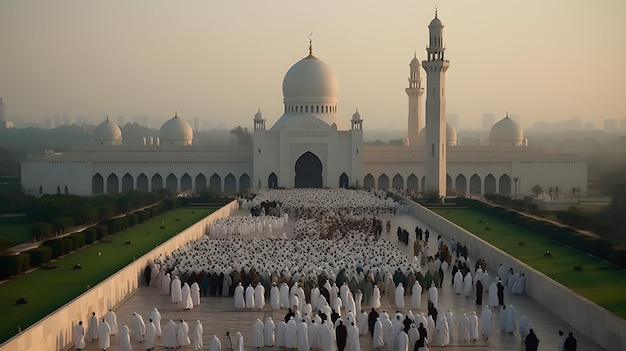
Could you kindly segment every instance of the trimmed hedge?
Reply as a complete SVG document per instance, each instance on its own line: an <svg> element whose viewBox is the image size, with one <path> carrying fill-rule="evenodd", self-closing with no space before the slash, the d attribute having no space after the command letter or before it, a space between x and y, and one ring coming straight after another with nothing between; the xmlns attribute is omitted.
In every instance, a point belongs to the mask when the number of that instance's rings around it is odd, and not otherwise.
<svg viewBox="0 0 626 351"><path fill-rule="evenodd" d="M74 250L85 246L85 236L84 232L79 232L71 234L67 237L73 240L73 248Z"/></svg>
<svg viewBox="0 0 626 351"><path fill-rule="evenodd" d="M64 241L61 239L51 239L53 240L48 240L42 243L42 246L47 246L51 248L52 254L52 258L57 258L63 255L64 253Z"/></svg>
<svg viewBox="0 0 626 351"><path fill-rule="evenodd" d="M39 247L32 249L26 252L30 255L30 267L36 267L41 266L51 261L52 255L52 251L51 247L47 246L39 246Z"/></svg>
<svg viewBox="0 0 626 351"><path fill-rule="evenodd" d="M108 226L102 225L99 225L94 227L95 231L96 229L96 236L97 240L102 240L104 237L109 235Z"/></svg>
<svg viewBox="0 0 626 351"><path fill-rule="evenodd" d="M6 278L24 272L30 268L30 255L27 253L21 253L17 255L0 256L0 278Z"/></svg>
<svg viewBox="0 0 626 351"><path fill-rule="evenodd" d="M84 233L84 238L85 244L93 244L97 239L97 233L95 229L91 228L85 230L81 233Z"/></svg>

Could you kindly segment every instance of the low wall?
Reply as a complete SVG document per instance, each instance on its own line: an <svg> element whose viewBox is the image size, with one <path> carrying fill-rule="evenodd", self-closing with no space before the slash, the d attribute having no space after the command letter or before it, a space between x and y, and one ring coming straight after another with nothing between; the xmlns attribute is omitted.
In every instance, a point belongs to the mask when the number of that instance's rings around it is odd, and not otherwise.
<svg viewBox="0 0 626 351"><path fill-rule="evenodd" d="M500 263L517 271L522 271L526 275L525 293L537 303L607 350L626 350L626 321L587 299L578 295L568 288L471 233L413 201L407 200L410 213L418 218L429 227L447 238L455 238L456 241L464 244L475 259L480 258L485 259L488 265L488 270L493 277Z"/></svg>
<svg viewBox="0 0 626 351"><path fill-rule="evenodd" d="M94 311L100 319L107 312L109 308L117 306L133 294L143 281L143 272L149 261L157 257L161 254L165 256L186 243L197 239L206 233L207 225L223 217L229 216L233 211L238 209L238 202L235 200L196 223L131 263L99 284L87 291L38 322L29 327L0 346L1 350L39 351L50 350L62 350L70 348L73 344L72 329L81 319L86 327L90 314Z"/></svg>

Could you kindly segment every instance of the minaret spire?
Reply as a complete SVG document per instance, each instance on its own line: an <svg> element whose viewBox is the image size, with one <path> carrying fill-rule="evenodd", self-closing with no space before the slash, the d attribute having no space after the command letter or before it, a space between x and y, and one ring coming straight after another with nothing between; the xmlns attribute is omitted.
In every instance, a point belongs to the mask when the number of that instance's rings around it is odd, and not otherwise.
<svg viewBox="0 0 626 351"><path fill-rule="evenodd" d="M312 51L313 53L312 42L312 38L313 32L312 30L309 36L308 35L309 43L309 57L313 57Z"/></svg>

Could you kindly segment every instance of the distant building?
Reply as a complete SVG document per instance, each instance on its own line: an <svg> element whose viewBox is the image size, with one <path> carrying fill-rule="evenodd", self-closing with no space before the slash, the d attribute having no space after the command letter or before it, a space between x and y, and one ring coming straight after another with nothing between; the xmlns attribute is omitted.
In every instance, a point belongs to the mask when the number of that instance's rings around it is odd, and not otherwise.
<svg viewBox="0 0 626 351"><path fill-rule="evenodd" d="M2 98L0 98L0 129L9 129L13 128L13 122L9 121L6 120L6 112L4 103Z"/></svg>
<svg viewBox="0 0 626 351"><path fill-rule="evenodd" d="M604 128L603 128L605 133L615 133L618 129L618 123L617 119L605 119L604 122Z"/></svg>
<svg viewBox="0 0 626 351"><path fill-rule="evenodd" d="M482 127L481 131L486 132L488 132L494 124L495 122L495 114L491 113L484 113L482 116Z"/></svg>
<svg viewBox="0 0 626 351"><path fill-rule="evenodd" d="M54 129L55 127L55 119L52 117L47 117L45 121L45 128L50 129Z"/></svg>
<svg viewBox="0 0 626 351"><path fill-rule="evenodd" d="M620 121L619 128L621 132L626 132L626 119L621 119Z"/></svg>
<svg viewBox="0 0 626 351"><path fill-rule="evenodd" d="M595 130L595 123L593 122L585 122L584 127L584 129L588 131Z"/></svg>
<svg viewBox="0 0 626 351"><path fill-rule="evenodd" d="M193 120L194 124L194 131L197 132L201 131L201 122L200 118L196 116Z"/></svg>
<svg viewBox="0 0 626 351"><path fill-rule="evenodd" d="M117 124L121 127L123 127L125 124L125 120L124 116L118 116L117 120Z"/></svg>

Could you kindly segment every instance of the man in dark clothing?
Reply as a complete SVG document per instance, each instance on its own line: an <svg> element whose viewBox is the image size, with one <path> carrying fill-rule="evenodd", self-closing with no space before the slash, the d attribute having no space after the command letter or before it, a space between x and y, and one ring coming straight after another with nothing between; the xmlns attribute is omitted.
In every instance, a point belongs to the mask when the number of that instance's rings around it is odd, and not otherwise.
<svg viewBox="0 0 626 351"><path fill-rule="evenodd" d="M482 305L482 301L483 289L482 283L479 279L476 284L476 305Z"/></svg>
<svg viewBox="0 0 626 351"><path fill-rule="evenodd" d="M403 323L404 328L404 332L408 334L409 328L410 330L411 324L414 322L408 317L410 316L406 315L404 320Z"/></svg>
<svg viewBox="0 0 626 351"><path fill-rule="evenodd" d="M501 280L498 280L497 287L497 295L499 303L499 306L503 306L504 304L504 285L503 285Z"/></svg>
<svg viewBox="0 0 626 351"><path fill-rule="evenodd" d="M286 323L288 323L290 321L291 317L295 317L295 313L289 307L288 311L284 317L285 324Z"/></svg>
<svg viewBox="0 0 626 351"><path fill-rule="evenodd" d="M343 321L340 320L339 324L336 329L336 333L337 349L338 351L342 351L345 349L347 338L347 329L345 325L344 326Z"/></svg>
<svg viewBox="0 0 626 351"><path fill-rule="evenodd" d="M525 341L526 351L537 351L538 347L539 341L535 334L534 335L534 330L531 328L528 335L526 336Z"/></svg>
<svg viewBox="0 0 626 351"><path fill-rule="evenodd" d="M424 235L425 233L425 241L426 243L430 240L429 239L430 234L428 229L426 229Z"/></svg>
<svg viewBox="0 0 626 351"><path fill-rule="evenodd" d="M334 325L335 323L340 317L339 313L332 309L331 316L330 316L332 324ZM344 327L345 329L345 326Z"/></svg>
<svg viewBox="0 0 626 351"><path fill-rule="evenodd" d="M575 351L577 348L577 342L572 332L569 332L569 336L565 339L564 346L564 350L567 351Z"/></svg>
<svg viewBox="0 0 626 351"><path fill-rule="evenodd" d="M428 337L426 328L424 326L421 322L418 328L419 336L418 342L417 340L414 351L419 351L419 348L423 348L427 346L426 345L427 341L426 342L427 337Z"/></svg>
<svg viewBox="0 0 626 351"><path fill-rule="evenodd" d="M374 329L376 320L379 318L379 314L373 307L371 311L368 315L368 328L371 335L373 338Z"/></svg>

